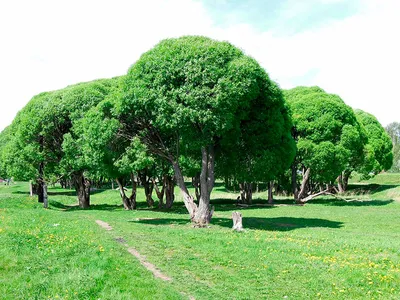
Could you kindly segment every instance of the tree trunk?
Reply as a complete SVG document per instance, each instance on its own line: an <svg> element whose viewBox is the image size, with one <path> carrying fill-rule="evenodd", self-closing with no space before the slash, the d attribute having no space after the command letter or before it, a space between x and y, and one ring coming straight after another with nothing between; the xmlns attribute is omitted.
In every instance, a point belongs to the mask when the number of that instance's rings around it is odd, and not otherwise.
<svg viewBox="0 0 400 300"><path fill-rule="evenodd" d="M146 174L146 172L141 172L139 175L140 182L144 189L146 200L147 203L149 207L153 207L154 205L154 201L152 198L153 185L151 184L151 180Z"/></svg>
<svg viewBox="0 0 400 300"><path fill-rule="evenodd" d="M246 183L246 203L250 205L252 204L253 188L253 184L251 183Z"/></svg>
<svg viewBox="0 0 400 300"><path fill-rule="evenodd" d="M172 206L175 198L174 191L175 183L173 177L172 177L168 175L166 176L165 177L165 184L166 206L164 206L168 209L170 209Z"/></svg>
<svg viewBox="0 0 400 300"><path fill-rule="evenodd" d="M292 192L295 200L299 199L298 198L297 178L297 169L295 165L296 164L292 164L291 168L292 172Z"/></svg>
<svg viewBox="0 0 400 300"><path fill-rule="evenodd" d="M182 194L185 206L188 211L189 212L191 221L193 222L197 208L197 206L193 198L189 193L184 181L184 177L183 176L178 162L171 159L171 161L174 171L177 184L180 189L181 193Z"/></svg>
<svg viewBox="0 0 400 300"><path fill-rule="evenodd" d="M251 205L252 203L252 193L253 195L252 188L252 183L251 183L244 182L239 184L240 192L241 203L243 203Z"/></svg>
<svg viewBox="0 0 400 300"><path fill-rule="evenodd" d="M233 222L233 226L232 229L238 231L242 231L243 229L242 221L242 217L241 213L237 212L233 212L232 215Z"/></svg>
<svg viewBox="0 0 400 300"><path fill-rule="evenodd" d="M46 182L43 182L43 207L47 209L48 207L48 199L47 186Z"/></svg>
<svg viewBox="0 0 400 300"><path fill-rule="evenodd" d="M129 197L132 209L136 209L137 201L136 203L137 193L137 182L133 173L131 173L132 189L131 196Z"/></svg>
<svg viewBox="0 0 400 300"><path fill-rule="evenodd" d="M38 187L37 189L38 201L39 203L43 203L44 201L43 189L44 179L44 164L42 161L39 166L39 176L37 182Z"/></svg>
<svg viewBox="0 0 400 300"><path fill-rule="evenodd" d="M203 227L207 226L210 222L214 209L210 207L210 197L212 189L213 189L215 180L214 173L215 155L213 146L209 145L206 149L206 147L202 147L202 167L200 175L200 197L198 209L195 213L193 221L197 227Z"/></svg>
<svg viewBox="0 0 400 300"><path fill-rule="evenodd" d="M240 196L237 198L239 198L238 201L240 198L240 203L244 204L245 202L246 204L246 196L245 183L239 183Z"/></svg>
<svg viewBox="0 0 400 300"><path fill-rule="evenodd" d="M307 196L308 188L308 184L310 177L310 168L306 168L308 169L303 173L303 177L299 193L298 192L298 197L296 200L298 203Z"/></svg>
<svg viewBox="0 0 400 300"><path fill-rule="evenodd" d="M73 177L75 189L77 193L78 201L80 209L81 208L89 208L90 204L90 182L84 176L82 171L73 174Z"/></svg>
<svg viewBox="0 0 400 300"><path fill-rule="evenodd" d="M34 193L33 189L34 189L33 185L32 180L29 181L30 191L30 197L33 197Z"/></svg>
<svg viewBox="0 0 400 300"><path fill-rule="evenodd" d="M268 204L273 204L273 195L272 191L273 185L273 181L269 181L268 184Z"/></svg>
<svg viewBox="0 0 400 300"><path fill-rule="evenodd" d="M342 181L343 183L343 187L344 191L347 191L349 178L351 174L351 171L344 171L343 173L343 177Z"/></svg>
<svg viewBox="0 0 400 300"><path fill-rule="evenodd" d="M343 177L341 173L337 178L338 185L338 189L340 194L344 193L345 191L343 184Z"/></svg>
<svg viewBox="0 0 400 300"><path fill-rule="evenodd" d="M125 210L132 210L131 202L129 198L127 197L125 193L125 189L123 183L123 179L121 178L116 178L116 182L117 182L120 194L123 204Z"/></svg>
<svg viewBox="0 0 400 300"><path fill-rule="evenodd" d="M111 180L111 189L114 190L115 189L114 184L114 180Z"/></svg>
<svg viewBox="0 0 400 300"><path fill-rule="evenodd" d="M156 192L157 198L159 199L159 203L158 208L160 208L160 209L164 207L163 199L164 199L166 180L166 175L164 175L162 185L161 192L154 178L152 178L153 185Z"/></svg>
<svg viewBox="0 0 400 300"><path fill-rule="evenodd" d="M196 176L192 177L192 185L193 185L195 189L195 193L197 201L201 200L200 199L201 194L200 183L200 174L196 174Z"/></svg>

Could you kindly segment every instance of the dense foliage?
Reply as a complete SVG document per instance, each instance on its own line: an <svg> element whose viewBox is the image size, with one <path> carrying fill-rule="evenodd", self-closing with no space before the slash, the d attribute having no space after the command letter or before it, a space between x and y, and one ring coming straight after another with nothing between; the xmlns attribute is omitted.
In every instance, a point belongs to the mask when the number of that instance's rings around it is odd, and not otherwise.
<svg viewBox="0 0 400 300"><path fill-rule="evenodd" d="M151 152L167 160L173 165L177 182L185 196L185 202L192 219L199 224L207 224L212 214L209 201L215 178L214 166L222 155L226 161L222 169L230 169L228 173L247 180L260 180L262 174L267 178L288 164L293 157L294 149L290 134L290 123L285 105L280 91L257 62L227 42L219 42L203 37L186 36L181 38L164 40L143 55L132 67L127 74L120 103L118 106L120 118L125 119ZM200 199L198 208L188 193L183 180L180 160L182 155L191 158L201 164L200 177ZM241 168L240 172L248 176L240 176L238 168L229 168L235 164ZM236 156L230 157L226 154L236 152ZM260 165L254 164L259 159Z"/></svg>
<svg viewBox="0 0 400 300"><path fill-rule="evenodd" d="M159 208L170 208L174 200L174 185L179 186L192 221L201 226L207 225L213 213L209 198L216 178L224 180L228 188L241 190L239 200L251 203L253 186L268 186L287 193L291 182L293 194L297 200L305 199L326 187L331 192L345 190L349 176L354 170L368 177L389 169L392 163L392 146L390 139L374 116L361 111L355 112L336 95L329 94L318 87L299 87L283 92L256 61L229 43L198 36L184 37L164 40L142 55L125 76L76 84L57 91L45 92L35 96L18 114L12 124L0 133L0 177L31 181L35 185L31 191L38 193L40 202L45 196L46 184L59 182L63 186L75 186L80 207L85 208L90 205L90 187L117 182L125 209L136 209L136 186L144 186L147 204L152 208L155 204L152 195L154 189L157 195ZM393 141L394 161L392 170L399 170L399 123L394 123L386 128ZM189 192L185 177L191 177L197 201ZM127 185L132 185L131 196L126 195Z"/></svg>
<svg viewBox="0 0 400 300"><path fill-rule="evenodd" d="M361 110L355 110L356 116L359 121L364 127L368 137L367 152L364 158L364 163L356 171L365 175L375 175L384 170L389 170L391 167L393 162L392 143L391 139L382 126L374 116Z"/></svg>
<svg viewBox="0 0 400 300"><path fill-rule="evenodd" d="M339 96L326 93L325 91L318 87L298 87L285 92L285 97L292 111L292 118L294 126L293 134L297 142L297 154L294 169L303 171L303 184L298 196L300 199L305 197L314 190L319 189L321 185L333 184L342 171L352 167L353 164L357 164L360 157L363 157L364 146L366 142L366 136L353 111L349 106L347 106Z"/></svg>

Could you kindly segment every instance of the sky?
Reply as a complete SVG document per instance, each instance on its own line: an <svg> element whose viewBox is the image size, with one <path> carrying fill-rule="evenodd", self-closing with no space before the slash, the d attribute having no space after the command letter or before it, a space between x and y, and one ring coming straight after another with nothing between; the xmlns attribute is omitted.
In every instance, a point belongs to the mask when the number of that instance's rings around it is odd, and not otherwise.
<svg viewBox="0 0 400 300"><path fill-rule="evenodd" d="M163 39L185 35L204 35L219 40L229 41L257 60L266 70L271 78L286 90L298 86L319 86L329 93L337 94L351 107L361 109L375 115L383 126L395 121L400 122L400 98L398 88L400 64L399 19L400 1L396 0L194 0L152 0L140 1L118 0L34 0L14 0L0 2L0 131L10 124L18 111L35 95L44 91L56 90L75 83L125 74L129 68L141 55Z"/></svg>

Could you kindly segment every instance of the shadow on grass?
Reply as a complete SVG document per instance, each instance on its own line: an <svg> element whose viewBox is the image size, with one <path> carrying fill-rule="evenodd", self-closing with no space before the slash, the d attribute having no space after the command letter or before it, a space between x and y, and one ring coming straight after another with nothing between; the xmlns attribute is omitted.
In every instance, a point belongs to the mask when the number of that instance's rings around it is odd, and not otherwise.
<svg viewBox="0 0 400 300"><path fill-rule="evenodd" d="M388 184L349 184L348 188L347 189L347 193L358 195L372 194L380 192L398 187L398 185Z"/></svg>
<svg viewBox="0 0 400 300"><path fill-rule="evenodd" d="M104 210L111 211L123 208L123 205L99 204L91 204L89 208L85 209L80 208L77 204L71 205L67 205L57 201L51 200L49 203L51 207L62 210L66 211L89 210Z"/></svg>
<svg viewBox="0 0 400 300"><path fill-rule="evenodd" d="M72 190L59 190L55 191L49 190L48 193L49 196L75 196L77 195L76 191ZM95 190L91 190L90 194L92 195L102 193L108 190L103 190L97 189ZM28 191L15 191L11 193L13 194L30 195L30 192ZM37 197L36 194L35 196Z"/></svg>
<svg viewBox="0 0 400 300"><path fill-rule="evenodd" d="M394 200L361 200L347 201L335 199L317 199L307 202L307 206L309 204L322 204L328 206L356 206L360 207L367 206L383 206L388 205L394 202Z"/></svg>
<svg viewBox="0 0 400 300"><path fill-rule="evenodd" d="M329 228L338 229L342 227L344 223L325 219L305 218L279 217L271 218L249 217L243 216L243 227L249 229L253 229L271 231L289 231L301 228ZM140 219L128 221L129 222L139 223L153 225L160 225L162 226L175 224L182 225L190 223L191 222L187 219L159 218ZM231 228L233 224L231 218L215 218L217 217L211 219L211 224L223 227Z"/></svg>

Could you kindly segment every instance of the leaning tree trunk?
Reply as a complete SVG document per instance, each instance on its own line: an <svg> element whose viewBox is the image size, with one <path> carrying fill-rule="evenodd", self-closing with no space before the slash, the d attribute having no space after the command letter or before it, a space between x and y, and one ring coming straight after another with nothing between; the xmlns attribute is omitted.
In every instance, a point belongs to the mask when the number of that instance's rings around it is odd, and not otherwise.
<svg viewBox="0 0 400 300"><path fill-rule="evenodd" d="M125 191L125 189L123 183L123 179L121 178L116 178L116 182L117 182L120 194L123 204L125 210L130 210L134 209L132 208L130 199L126 196Z"/></svg>
<svg viewBox="0 0 400 300"><path fill-rule="evenodd" d="M308 188L308 184L310 177L310 168L306 168L308 169L303 173L303 177L299 193L298 192L298 196L296 200L297 203L302 203L302 201L301 200L305 198L307 196Z"/></svg>
<svg viewBox="0 0 400 300"><path fill-rule="evenodd" d="M189 193L184 181L184 177L183 177L179 163L171 158L170 160L174 169L175 177L177 184L180 189L184 202L185 206L188 211L190 215L191 221L193 222L197 208L197 206L193 198Z"/></svg>
<svg viewBox="0 0 400 300"><path fill-rule="evenodd" d="M80 209L81 208L89 208L90 204L90 182L84 176L82 171L73 174L73 177L75 189L77 193L78 201Z"/></svg>
<svg viewBox="0 0 400 300"><path fill-rule="evenodd" d="M174 191L175 183L173 177L172 177L168 175L166 176L165 177L165 189L166 203L165 207L169 210L172 206L175 198Z"/></svg>
<svg viewBox="0 0 400 300"><path fill-rule="evenodd" d="M200 177L201 195L198 207L189 193L184 181L184 179L178 162L172 158L170 158L175 174L176 182L181 191L185 205L190 215L191 220L196 227L206 227L210 222L214 209L210 207L210 197L214 184L214 169L215 155L213 146L206 147L202 147L202 168Z"/></svg>

